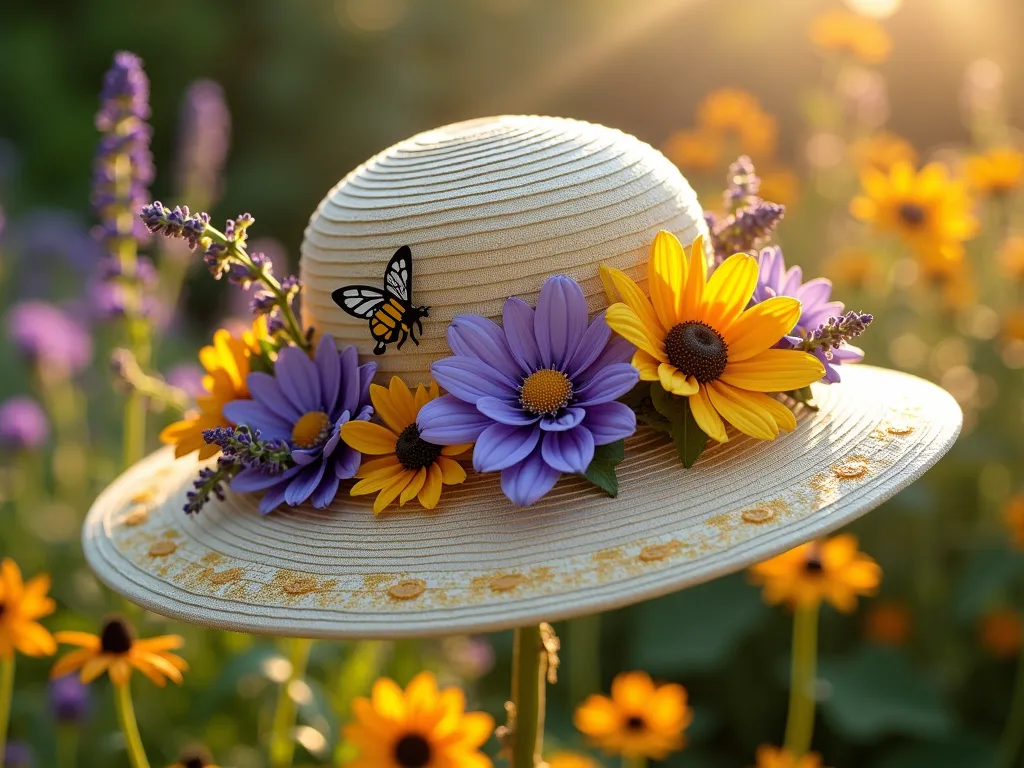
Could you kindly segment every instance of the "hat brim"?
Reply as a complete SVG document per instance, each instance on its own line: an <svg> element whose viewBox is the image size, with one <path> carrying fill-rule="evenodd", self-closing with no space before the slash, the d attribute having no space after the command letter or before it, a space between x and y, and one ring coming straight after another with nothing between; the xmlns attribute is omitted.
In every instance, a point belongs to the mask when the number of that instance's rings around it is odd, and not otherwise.
<svg viewBox="0 0 1024 768"><path fill-rule="evenodd" d="M130 600L167 617L228 630L322 638L397 638L498 630L581 615L635 603L733 572L831 531L874 508L919 477L952 446L963 417L954 399L939 387L910 375L868 366L846 366L842 385L814 387L818 411L798 406L798 429L769 443L734 434L728 443L709 448L693 468L682 470L673 446L661 435L642 431L627 442L626 459L618 467L620 494L612 499L579 477L565 478L535 506L516 509L502 496L496 475L471 475L462 486L448 487L433 513L414 506L374 516L368 499L339 495L331 509L285 508L262 517L253 497L232 494L188 518L181 509L199 465L194 456L175 460L170 450L160 450L124 473L96 500L82 533L86 558L101 580Z"/></svg>

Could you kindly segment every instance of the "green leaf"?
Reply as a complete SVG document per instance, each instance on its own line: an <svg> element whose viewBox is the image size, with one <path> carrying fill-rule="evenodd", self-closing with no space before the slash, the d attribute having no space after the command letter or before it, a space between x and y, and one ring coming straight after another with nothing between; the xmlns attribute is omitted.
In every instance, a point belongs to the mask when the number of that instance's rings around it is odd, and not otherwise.
<svg viewBox="0 0 1024 768"><path fill-rule="evenodd" d="M988 609L1009 598L1024 569L1024 558L1021 554L1006 547L993 548L980 548L971 554L957 579L952 602L953 612L957 619L964 622L972 621Z"/></svg>
<svg viewBox="0 0 1024 768"><path fill-rule="evenodd" d="M962 768L966 766L992 766L996 764L997 751L994 744L980 735L968 732L961 732L947 736L936 742L904 745L894 748L878 761L872 764L872 768Z"/></svg>
<svg viewBox="0 0 1024 768"><path fill-rule="evenodd" d="M663 389L656 381L651 386L651 399L656 410L670 422L671 426L669 433L674 443L683 467L690 468L701 454L707 444L707 436L699 427L691 412L688 398L675 396Z"/></svg>
<svg viewBox="0 0 1024 768"><path fill-rule="evenodd" d="M809 385L800 389L785 392L784 394L813 411L817 411L820 409L813 403L813 391Z"/></svg>
<svg viewBox="0 0 1024 768"><path fill-rule="evenodd" d="M823 711L833 729L850 739L859 742L873 741L890 734L903 734L928 739L946 736L954 726L951 710L943 700L938 685L912 665L908 657L902 651L865 645L847 657L823 660L819 668L819 677L830 683L831 693L822 703Z"/></svg>
<svg viewBox="0 0 1024 768"><path fill-rule="evenodd" d="M631 667L644 669L657 676L670 677L692 673L708 674L727 663L745 638L752 634L770 613L758 590L751 587L743 574L734 574L638 605L635 610L627 659Z"/></svg>
<svg viewBox="0 0 1024 768"><path fill-rule="evenodd" d="M612 443L596 447L593 459L584 475L590 482L599 487L612 497L616 497L618 493L618 483L615 468L624 459L624 440L621 439Z"/></svg>

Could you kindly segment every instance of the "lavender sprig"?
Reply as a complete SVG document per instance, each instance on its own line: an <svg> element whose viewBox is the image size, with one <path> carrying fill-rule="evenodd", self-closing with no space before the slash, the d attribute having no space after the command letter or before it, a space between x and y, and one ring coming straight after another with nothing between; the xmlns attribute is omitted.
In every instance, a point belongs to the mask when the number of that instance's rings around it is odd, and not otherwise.
<svg viewBox="0 0 1024 768"><path fill-rule="evenodd" d="M813 353L818 350L824 353L827 359L831 359L833 350L861 335L875 318L870 314L850 311L842 315L831 317L816 329L807 333L802 341L797 345L797 349Z"/></svg>
<svg viewBox="0 0 1024 768"><path fill-rule="evenodd" d="M221 501L225 500L224 485L239 471L239 467L232 460L221 457L217 463L216 468L205 467L201 469L193 484L194 490L189 491L186 496L186 502L183 508L186 514L195 514L201 511L213 494Z"/></svg>
<svg viewBox="0 0 1024 768"><path fill-rule="evenodd" d="M304 332L292 306L302 287L295 275L280 281L273 275L273 263L263 254L258 252L251 254L246 251L247 230L255 221L248 212L227 222L223 233L210 225L210 216L205 212L191 213L186 205L168 209L158 200L142 208L140 217L150 232L172 238L181 238L187 241L191 249L204 248L203 259L215 279L220 279L226 275L229 281L247 290L253 283L261 283L271 298L263 300L253 309L259 314L278 314L281 326L296 346L308 351L312 348L308 336Z"/></svg>
<svg viewBox="0 0 1024 768"><path fill-rule="evenodd" d="M712 212L704 212L715 254L715 265L719 264L731 254L744 252L754 254L768 242L773 231L786 212L784 206L761 199L758 195L760 180L749 157L743 155L729 167L728 186L723 196L727 213L721 216Z"/></svg>
<svg viewBox="0 0 1024 768"><path fill-rule="evenodd" d="M252 468L271 475L278 475L295 465L287 444L279 440L263 441L259 430L253 430L243 425L236 427L220 427L203 431L203 437L206 443L216 445L221 448L223 458L230 460L241 468Z"/></svg>

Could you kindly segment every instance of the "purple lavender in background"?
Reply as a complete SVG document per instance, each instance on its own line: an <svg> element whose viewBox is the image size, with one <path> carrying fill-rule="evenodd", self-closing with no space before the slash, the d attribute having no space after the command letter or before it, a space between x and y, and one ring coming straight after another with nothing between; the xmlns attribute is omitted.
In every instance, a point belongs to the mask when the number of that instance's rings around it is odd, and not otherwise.
<svg viewBox="0 0 1024 768"><path fill-rule="evenodd" d="M832 282L824 278L816 278L803 283L802 268L795 266L787 269L781 248L773 246L760 251L758 283L751 301L751 306L776 296L788 296L801 300L801 315L792 331L777 346L802 349L815 355L825 367L824 383L836 383L840 381L839 364L860 362L865 355L861 349L847 342L861 334L873 317L852 312L844 316L844 303L831 300Z"/></svg>
<svg viewBox="0 0 1024 768"><path fill-rule="evenodd" d="M63 724L81 724L87 720L90 714L92 702L89 686L81 682L78 674L71 674L50 680L48 690L50 711L57 722Z"/></svg>
<svg viewBox="0 0 1024 768"><path fill-rule="evenodd" d="M52 374L75 375L88 366L92 358L92 340L85 327L60 308L43 301L27 301L14 305L7 316L8 335L22 354L46 372Z"/></svg>
<svg viewBox="0 0 1024 768"><path fill-rule="evenodd" d="M4 751L4 764L5 768L35 768L35 757L34 752L29 744L23 741L9 740L6 744Z"/></svg>
<svg viewBox="0 0 1024 768"><path fill-rule="evenodd" d="M53 268L69 267L80 275L92 274L104 254L104 249L91 235L79 217L73 212L56 208L40 208L29 212L18 219L16 226L12 226L11 234L26 264L31 264L34 269L28 270L29 276L35 276L48 284L52 278L50 273Z"/></svg>
<svg viewBox="0 0 1024 768"><path fill-rule="evenodd" d="M230 144L231 116L226 103L223 90L219 84L210 80L197 80L189 86L184 97L179 124L179 140L176 173L176 187L182 198L187 199L204 208L210 206L219 199L222 186L222 172Z"/></svg>
<svg viewBox="0 0 1024 768"><path fill-rule="evenodd" d="M749 156L742 156L729 167L728 186L724 194L724 198L727 214L719 215L709 211L704 214L714 249L716 266L734 253L753 253L766 243L785 212L784 206L762 200L757 194L761 185Z"/></svg>
<svg viewBox="0 0 1024 768"><path fill-rule="evenodd" d="M49 435L49 423L43 408L34 400L25 396L15 396L0 404L0 447L13 451L34 450L40 448L46 441Z"/></svg>
<svg viewBox="0 0 1024 768"><path fill-rule="evenodd" d="M173 367L167 372L166 380L168 384L185 392L190 398L194 399L205 394L205 390L203 385L204 371L197 365L193 363L183 363Z"/></svg>

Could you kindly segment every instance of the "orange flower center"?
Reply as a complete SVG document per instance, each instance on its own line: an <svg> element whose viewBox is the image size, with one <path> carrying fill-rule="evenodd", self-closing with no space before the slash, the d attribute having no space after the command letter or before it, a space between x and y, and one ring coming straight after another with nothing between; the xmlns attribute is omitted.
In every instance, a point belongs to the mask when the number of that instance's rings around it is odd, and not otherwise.
<svg viewBox="0 0 1024 768"><path fill-rule="evenodd" d="M298 448L312 448L325 441L329 435L331 423L327 414L321 411L306 412L295 424L292 431L292 441Z"/></svg>
<svg viewBox="0 0 1024 768"><path fill-rule="evenodd" d="M923 224L926 218L926 210L921 206L914 203L902 203L899 208L899 214L904 223L912 227L917 227Z"/></svg>
<svg viewBox="0 0 1024 768"><path fill-rule="evenodd" d="M696 320L672 326L665 339L666 352L670 363L686 376L694 376L700 383L706 383L716 380L724 371L728 362L728 347L723 337L708 324Z"/></svg>
<svg viewBox="0 0 1024 768"><path fill-rule="evenodd" d="M551 369L543 369L533 373L524 380L520 388L520 403L523 408L535 414L542 415L553 415L567 405L573 393L572 384L564 373Z"/></svg>
<svg viewBox="0 0 1024 768"><path fill-rule="evenodd" d="M402 737L395 745L394 755L396 763L403 768L423 768L431 762L431 747L429 743L421 734L409 734Z"/></svg>

